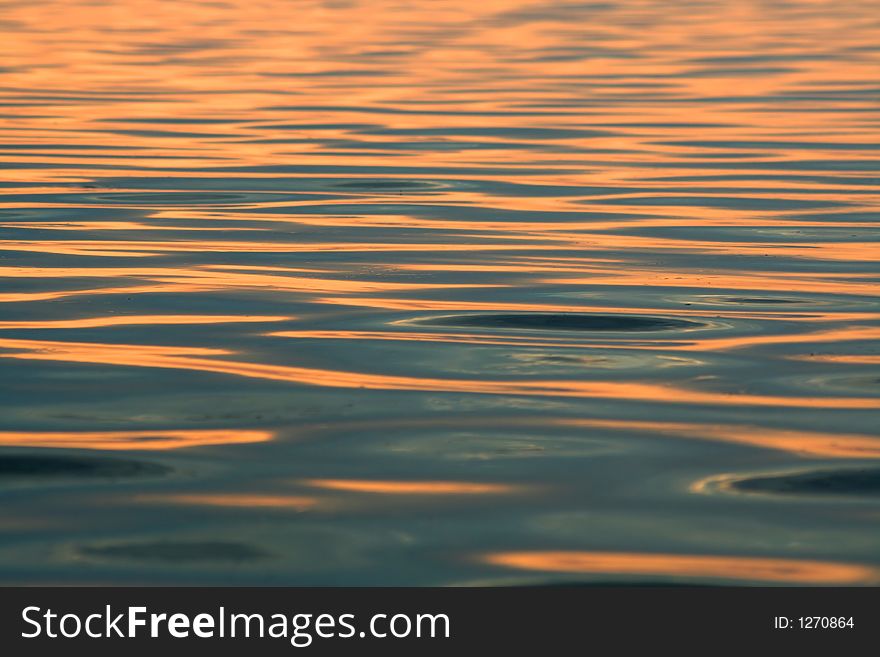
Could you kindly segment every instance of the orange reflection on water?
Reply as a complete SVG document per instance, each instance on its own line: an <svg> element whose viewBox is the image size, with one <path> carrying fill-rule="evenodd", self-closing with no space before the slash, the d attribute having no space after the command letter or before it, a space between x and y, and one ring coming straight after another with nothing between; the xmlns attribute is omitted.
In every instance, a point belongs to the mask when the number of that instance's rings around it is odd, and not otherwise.
<svg viewBox="0 0 880 657"><path fill-rule="evenodd" d="M880 365L880 354L812 354L804 355L789 356L788 358L792 360L800 360L816 362L842 363L853 364Z"/></svg>
<svg viewBox="0 0 880 657"><path fill-rule="evenodd" d="M100 257L147 257L167 254L199 252L201 245L196 242L176 241L77 240L65 241L61 240L25 241L4 240L4 248L9 250L61 255L74 255ZM228 242L211 240L211 250L226 253L313 253L378 252L436 252L439 246L434 243L403 242L399 243L351 242L306 243L288 242ZM477 250L486 251L533 250L533 245L481 244ZM443 244L443 251L473 252L476 247L472 244Z"/></svg>
<svg viewBox="0 0 880 657"><path fill-rule="evenodd" d="M312 330L301 330L299 331L280 331L267 334L276 337L311 339L367 340L464 343L468 344L543 347L563 346L568 347L578 347L562 339L530 340L515 336L496 336L462 333L454 333L402 331L363 331L341 330L328 331Z"/></svg>
<svg viewBox="0 0 880 657"><path fill-rule="evenodd" d="M692 308L654 308L615 306L592 306L581 304L560 304L515 302L453 301L388 297L321 297L315 300L324 303L390 310L407 311L461 312L478 310L499 312L505 311L587 313L642 314L664 315L673 312L677 315L685 315L704 318L708 313L704 310ZM855 320L878 319L878 314L865 312L857 313L827 314L812 309L798 311L795 318L806 321L832 321L836 318L850 318ZM775 316L740 310L712 309L711 316L723 317L766 318L771 319ZM776 317L793 317L775 309ZM739 292L747 294L754 291L746 289ZM782 286L776 293L785 292ZM711 286L706 291L716 291ZM864 290L871 286L865 283ZM583 290L590 291L587 285ZM633 283L636 287L642 283Z"/></svg>
<svg viewBox="0 0 880 657"><path fill-rule="evenodd" d="M246 362L195 357L187 355L233 355L230 350L118 344L61 342L36 340L0 339L0 348L25 350L21 353L0 354L0 358L73 362L178 369L229 374L243 377L282 381L323 387L446 392L464 392L477 394L609 398L683 404L779 406L818 408L880 408L880 399L853 397L793 397L705 391L662 383L607 381L549 380L471 380L410 377Z"/></svg>
<svg viewBox="0 0 880 657"><path fill-rule="evenodd" d="M364 227L462 231L469 233L479 232L494 239L511 240L545 240L555 242L562 248L588 245L592 247L695 251L723 253L767 251L768 246L746 242L719 243L703 239L678 239L602 233L632 227L632 220L627 218L614 220L615 212L603 212L604 218L592 218L588 221L579 221L574 218L564 221L534 221L511 219L503 221L482 220L478 222L445 218L424 219L417 216L388 214L361 216L298 215L294 218L285 218L274 215L255 215L267 221L321 226ZM510 209L512 214L530 206L537 210L545 210L552 204L561 206L555 209L573 213L584 207L553 198L529 199L518 198L514 201L482 195L473 199L472 205L481 205L491 201L493 209ZM783 250L785 254L822 259L840 259L837 254L829 253L831 245L819 247L820 253L809 251L811 244L792 244ZM669 226L693 227L694 218L676 216L653 218L647 216L638 221L638 227ZM708 223L717 227L766 226L766 220L750 219L737 214L714 218ZM870 227L869 223L856 221L841 221L825 222L816 220L809 223L813 227ZM405 269L429 271L446 271L444 263L402 264ZM867 254L870 245L846 242L834 242L832 246L842 246L844 251L854 248L856 253ZM773 226L803 227L803 221L774 218ZM558 269L549 262L531 271L568 270L564 263ZM467 194L456 191L453 199L457 204L467 199ZM594 259L595 262L611 262L616 260L608 255ZM562 263L574 259L563 256Z"/></svg>
<svg viewBox="0 0 880 657"><path fill-rule="evenodd" d="M775 495L784 494L784 490L780 491L767 491L743 489L735 489L735 484L741 481L749 479L755 475L744 476L740 474L730 474L725 473L710 476L694 482L688 488L690 492L698 494L709 494L717 491L726 492L734 492L739 495ZM814 469L805 471L784 471L770 472L764 471L760 473L759 478L796 476L802 474L815 473ZM810 493L803 491L797 491L798 498L809 497Z"/></svg>
<svg viewBox="0 0 880 657"><path fill-rule="evenodd" d="M0 445L10 447L40 447L108 450L144 450L155 451L207 446L266 442L274 439L274 432L265 430L239 429L173 429L165 430L55 432L47 431L0 431Z"/></svg>
<svg viewBox="0 0 880 657"><path fill-rule="evenodd" d="M60 320L24 321L25 320L0 321L0 329L49 329L72 328L91 328L136 325L183 325L274 322L290 320L294 317L284 316L228 315L126 315L120 316L93 317L76 319Z"/></svg>
<svg viewBox="0 0 880 657"><path fill-rule="evenodd" d="M230 508L268 509L303 511L312 509L321 501L314 497L268 494L222 493L182 493L174 494L141 495L136 498L140 502L178 505L211 506Z"/></svg>
<svg viewBox="0 0 880 657"><path fill-rule="evenodd" d="M60 361L194 370L327 387L422 391L463 392L487 394L614 398L634 399L655 402L704 404L847 408L880 408L880 399L853 397L790 397L704 391L683 388L668 384L612 381L542 380L511 381L440 379L385 375L190 357L185 354L228 355L234 352L215 349L88 343L77 343L0 339L0 348L27 349L26 353L0 354L0 358Z"/></svg>
<svg viewBox="0 0 880 657"><path fill-rule="evenodd" d="M605 419L560 419L553 422L558 425L603 428L664 434L672 436L722 441L787 452L801 456L816 458L862 458L873 459L880 458L880 437L846 433L827 433L790 429L776 429L760 426Z"/></svg>
<svg viewBox="0 0 880 657"><path fill-rule="evenodd" d="M599 285L604 286L637 286L698 288L704 290L736 290L740 293L757 292L788 293L792 292L872 296L876 295L876 283L871 279L873 275L857 272L843 274L826 272L816 275L772 271L726 272L720 274L710 271L676 270L646 270L621 268L617 270L605 270L580 278L546 278L541 281L546 284L581 286ZM869 279L863 282L859 278Z"/></svg>
<svg viewBox="0 0 880 657"><path fill-rule="evenodd" d="M133 285L118 287L102 287L71 290L60 290L40 292L6 293L0 293L0 302L16 303L46 301L60 299L106 295L126 295L156 293L173 293L181 291L180 287L175 285ZM192 286L185 291L191 292L212 289L207 287L202 288Z"/></svg>
<svg viewBox="0 0 880 657"><path fill-rule="evenodd" d="M389 481L367 480L327 479L313 479L300 482L306 485L319 488L331 490L376 494L405 495L470 495L510 493L519 490L521 486L502 484L471 482L447 481Z"/></svg>
<svg viewBox="0 0 880 657"><path fill-rule="evenodd" d="M614 348L633 349L632 341L626 340L606 340L594 338L588 341L579 335L579 339L554 338L543 333L539 338L527 338L520 335L501 335L458 333L398 331L357 331L341 330L331 331L297 330L273 332L266 335L293 338L440 342L540 347L556 346L569 349ZM713 352L771 344L818 343L871 340L880 339L880 328L868 326L851 326L798 334L764 335L749 335L726 338L698 338L691 332L687 334L690 339L684 340L676 338L649 343L636 339L639 349L669 351ZM792 357L797 358L845 362L873 362L871 356L811 356ZM805 322L816 321L829 321L846 318L848 314L798 318ZM749 315L745 313L712 313L717 316L735 318ZM621 309L620 315L639 314L636 309ZM866 319L867 314L852 313L850 318L854 320ZM652 316L663 316L662 311L649 312L645 313ZM688 316L685 312L675 312L677 316Z"/></svg>
<svg viewBox="0 0 880 657"><path fill-rule="evenodd" d="M876 255L876 243L842 242L817 242L767 245L761 242L715 242L704 239L681 239L633 236L615 234L607 235L594 232L597 228L591 224L589 242L592 248L641 250L645 252L660 253L665 251L714 255L724 254L745 256L752 255L811 260L870 262ZM676 283L685 286L694 286L693 281L702 278L705 285L705 274L694 272L682 276L682 272L673 272L678 278ZM573 247L585 240L582 234L557 234L553 238L562 241L569 241ZM578 279L548 279L548 283L579 284ZM623 284L630 277L624 272L619 272L618 284ZM652 272L654 278L664 279L661 272ZM735 279L745 277L731 272L730 276ZM784 225L788 222L774 222L774 226ZM712 222L712 225L725 225L725 222ZM718 277L713 276L711 282L718 282ZM792 222L787 225L804 225ZM838 228L840 224L828 224ZM816 222L816 228L822 222Z"/></svg>
<svg viewBox="0 0 880 657"><path fill-rule="evenodd" d="M874 340L880 337L880 327L866 326L845 326L832 329L796 334L766 335L758 336L740 336L728 338L712 338L699 341L691 349L703 351L722 351L764 345L778 344L819 343L837 343L847 341Z"/></svg>
<svg viewBox="0 0 880 657"><path fill-rule="evenodd" d="M98 230L110 230L185 231L196 231L201 232L205 229L199 227L171 226L160 226L139 222L103 221L99 222L73 221L63 223L53 222L38 222L32 221L27 223L21 222L0 222L0 227L17 228L33 228L68 231ZM231 227L224 227L224 232L254 230L254 229Z"/></svg>
<svg viewBox="0 0 880 657"><path fill-rule="evenodd" d="M486 554L478 559L482 562L495 566L521 570L576 574L678 577L741 580L751 580L795 584L829 584L850 585L874 583L878 581L878 571L870 567L853 564L807 560L754 557L613 552L566 551L513 551Z"/></svg>
<svg viewBox="0 0 880 657"><path fill-rule="evenodd" d="M190 413L190 429L142 430L176 392L199 406L240 395L263 406L292 405L264 417L299 417L313 432L372 429L356 475L402 479L311 479L287 491L235 492L235 481L217 481L213 492L144 491L163 532L180 532L175 513L269 513L406 504L500 504L516 484L420 480L381 439L382 432L413 422L414 457L440 453L436 433L479 424L479 439L527 427L551 456L556 434L630 448L648 440L699 439L780 452L750 454L760 458L878 459L880 439L863 434L865 410L880 408L869 379L877 323L876 182L877 0L596 1L572 0L297 0L158 2L151 0L24 0L0 8L0 166L0 253L4 328L20 339L0 339L0 361L23 375L20 418L41 431L2 432L0 445L145 450L272 440L270 429L206 429L205 415ZM521 570L720 578L789 583L877 583L876 571L857 565L754 557L653 554L669 548L650 526L610 499L613 512L632 522L640 553L500 552L482 562ZM633 332L558 332L420 324L415 316L472 311L642 315L696 319L691 329ZM339 444L298 453L297 477L354 474L333 464L353 457ZM732 446L690 443L702 472L727 472ZM114 431L60 432L57 395L86 381L64 408L76 406L77 426ZM99 418L128 382L124 405L144 415L108 425ZM769 555L805 554L776 526L764 536ZM215 330L218 323L287 321L290 307L305 327L249 324L246 336ZM792 530L845 529L842 518L792 518ZM694 541L701 535L681 498L667 509ZM533 532L527 519L487 530L510 532L493 545L518 546L517 531ZM518 482L523 471L498 458L488 479ZM562 479L556 508L570 507L576 468ZM315 523L314 530L358 538L358 526ZM772 527L777 512L755 510L755 526ZM855 536L854 555L870 530L851 526L840 537ZM472 521L449 517L452 532L475 529ZM335 423L322 420L339 400L347 405ZM235 477L267 475L254 460ZM432 566L414 554L412 574ZM267 542L290 545L290 533Z"/></svg>
<svg viewBox="0 0 880 657"><path fill-rule="evenodd" d="M291 272L321 272L313 269L210 266L189 268L131 267L109 268L36 268L16 267L0 268L0 276L28 278L75 278L82 277L108 279L125 278L133 282L144 281L164 284L163 288L155 286L97 288L87 291L18 294L6 299L10 301L43 300L83 294L101 294L159 292L181 293L199 291L245 289L264 289L276 292L332 293L346 293L350 294L440 289L504 287L498 284L451 284L405 283L357 280L316 275L312 277L290 276ZM253 273L241 270L251 270L264 273Z"/></svg>

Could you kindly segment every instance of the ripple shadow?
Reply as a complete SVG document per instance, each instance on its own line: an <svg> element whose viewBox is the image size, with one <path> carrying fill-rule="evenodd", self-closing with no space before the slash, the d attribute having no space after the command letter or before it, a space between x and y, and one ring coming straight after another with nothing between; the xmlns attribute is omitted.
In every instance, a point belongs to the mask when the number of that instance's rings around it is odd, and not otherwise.
<svg viewBox="0 0 880 657"><path fill-rule="evenodd" d="M240 543L216 541L196 541L188 542L157 541L153 542L118 544L103 546L90 546L81 548L79 552L86 557L112 559L177 563L206 562L234 562L251 561L266 558L268 554L251 546Z"/></svg>
<svg viewBox="0 0 880 657"><path fill-rule="evenodd" d="M621 332L640 332L690 329L706 326L702 323L690 320L638 316L573 314L559 313L525 313L521 314L476 314L448 316L416 320L420 325L472 328L540 330L546 331Z"/></svg>
<svg viewBox="0 0 880 657"><path fill-rule="evenodd" d="M0 456L0 480L11 479L52 478L116 478L150 476L161 476L167 474L172 470L164 466L153 463L129 460L63 456L53 456L17 454Z"/></svg>
<svg viewBox="0 0 880 657"><path fill-rule="evenodd" d="M880 469L859 468L859 469L823 470L745 478L730 482L726 488L737 492L754 493L765 493L783 495L840 496L880 497Z"/></svg>

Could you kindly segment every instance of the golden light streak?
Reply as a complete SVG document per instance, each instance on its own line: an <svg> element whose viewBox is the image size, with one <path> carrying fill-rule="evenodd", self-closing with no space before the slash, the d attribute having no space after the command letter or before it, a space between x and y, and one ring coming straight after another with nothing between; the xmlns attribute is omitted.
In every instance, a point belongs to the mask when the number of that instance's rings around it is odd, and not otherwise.
<svg viewBox="0 0 880 657"><path fill-rule="evenodd" d="M303 485L324 489L339 491L375 494L404 495L465 495L498 494L515 492L520 487L507 484L497 484L473 482L443 481L391 481L369 480L321 479L302 480Z"/></svg>
<svg viewBox="0 0 880 657"><path fill-rule="evenodd" d="M678 577L760 581L795 584L828 584L849 585L875 583L878 579L878 571L870 567L854 564L808 560L736 556L724 556L646 553L570 551L513 551L493 553L481 556L478 560L489 565L520 570L574 574Z"/></svg>
<svg viewBox="0 0 880 657"><path fill-rule="evenodd" d="M274 322L285 321L295 319L289 316L203 315L121 315L117 316L96 317L64 320L51 320L29 321L22 320L0 321L0 329L52 329L75 328L92 328L135 325L184 325Z"/></svg>
<svg viewBox="0 0 880 657"><path fill-rule="evenodd" d="M274 438L274 432L265 430L241 429L172 429L168 430L106 431L71 431L67 432L39 431L0 431L0 446L12 447L67 448L120 451L131 450L160 451L183 448L268 442Z"/></svg>
<svg viewBox="0 0 880 657"><path fill-rule="evenodd" d="M621 398L658 403L725 405L745 405L820 408L880 408L880 399L854 397L792 397L704 391L662 383L608 381L546 380L507 381L424 378L364 373L225 360L188 356L188 348L116 344L62 342L31 340L0 339L0 348L26 350L21 353L0 354L0 358L89 363L177 369L225 374L323 387L445 392L464 392L480 394L571 397L580 398ZM232 355L228 350L194 348L190 353L204 355Z"/></svg>
<svg viewBox="0 0 880 657"><path fill-rule="evenodd" d="M720 441L782 451L805 457L818 458L850 458L873 459L880 458L880 437L860 434L821 432L792 429L781 429L743 424L735 425L637 420L599 419L559 419L555 424L566 426L601 428L663 434L678 437Z"/></svg>
<svg viewBox="0 0 880 657"><path fill-rule="evenodd" d="M181 493L177 494L166 494L144 495L138 496L136 500L143 503L232 508L259 509L269 509L303 511L310 510L322 503L318 498L311 497L273 494L241 493Z"/></svg>

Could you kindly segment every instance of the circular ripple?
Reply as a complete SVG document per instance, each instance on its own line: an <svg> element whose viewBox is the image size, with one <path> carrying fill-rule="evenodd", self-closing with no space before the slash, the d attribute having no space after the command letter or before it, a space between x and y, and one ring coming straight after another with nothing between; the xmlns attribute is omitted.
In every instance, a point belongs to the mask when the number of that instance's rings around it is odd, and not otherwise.
<svg viewBox="0 0 880 657"><path fill-rule="evenodd" d="M795 495L841 495L876 496L880 495L880 469L850 469L846 470L816 471L785 475L749 478L736 481L732 487L736 490L747 492L762 492Z"/></svg>
<svg viewBox="0 0 880 657"><path fill-rule="evenodd" d="M422 325L472 328L556 331L613 332L641 332L691 329L707 326L703 323L689 320L627 315L608 315L532 313L524 314L477 314L447 316L417 320L414 322Z"/></svg>
<svg viewBox="0 0 880 657"><path fill-rule="evenodd" d="M803 300L785 298L763 297L722 297L717 300L724 303L751 305L768 305L791 304L795 304L810 303Z"/></svg>
<svg viewBox="0 0 880 657"><path fill-rule="evenodd" d="M697 489L707 488L729 493L762 494L786 496L835 497L841 496L867 498L880 498L880 468L845 468L843 469L826 469L792 472L774 473L755 476L724 476L712 478L698 484Z"/></svg>
<svg viewBox="0 0 880 657"><path fill-rule="evenodd" d="M0 479L58 478L62 477L81 478L110 478L165 475L171 470L158 464L130 460L59 456L27 455L16 454L0 456Z"/></svg>
<svg viewBox="0 0 880 657"><path fill-rule="evenodd" d="M742 295L738 296L731 295L727 296L723 295L701 295L694 297L681 297L680 300L699 305L726 305L753 306L822 305L823 302L815 299L787 297Z"/></svg>

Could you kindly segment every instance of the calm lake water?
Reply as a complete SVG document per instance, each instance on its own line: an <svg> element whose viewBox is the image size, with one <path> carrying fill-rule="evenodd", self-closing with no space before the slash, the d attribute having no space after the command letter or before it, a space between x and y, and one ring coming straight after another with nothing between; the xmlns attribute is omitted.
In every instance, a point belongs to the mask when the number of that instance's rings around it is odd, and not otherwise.
<svg viewBox="0 0 880 657"><path fill-rule="evenodd" d="M295 1L11 0L0 8L0 582L29 584L486 585L565 583L870 584L880 582L880 316L877 224L880 158L880 17L876 0L598 0Z"/></svg>

